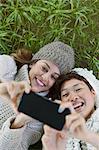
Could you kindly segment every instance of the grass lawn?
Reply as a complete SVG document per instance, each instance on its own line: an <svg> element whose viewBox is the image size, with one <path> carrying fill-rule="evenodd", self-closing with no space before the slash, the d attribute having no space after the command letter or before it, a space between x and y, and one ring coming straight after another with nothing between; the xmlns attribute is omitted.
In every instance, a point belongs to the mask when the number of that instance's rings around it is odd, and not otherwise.
<svg viewBox="0 0 99 150"><path fill-rule="evenodd" d="M99 73L98 75L99 69L99 4L98 0L42 0L1 0L0 3L0 52L8 54L15 50L21 47L24 47L29 49L35 53L39 48L48 43L54 40L60 40L70 45L75 49L76 67L86 67L93 70L97 77L99 77Z"/></svg>

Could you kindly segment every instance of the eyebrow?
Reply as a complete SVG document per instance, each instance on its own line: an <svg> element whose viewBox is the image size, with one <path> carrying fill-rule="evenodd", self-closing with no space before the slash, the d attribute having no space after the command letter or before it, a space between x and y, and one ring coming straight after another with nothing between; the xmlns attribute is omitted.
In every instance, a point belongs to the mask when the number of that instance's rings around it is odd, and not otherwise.
<svg viewBox="0 0 99 150"><path fill-rule="evenodd" d="M46 66L50 69L50 66L45 62L43 63L47 65Z"/></svg>
<svg viewBox="0 0 99 150"><path fill-rule="evenodd" d="M75 87L76 87L80 85L83 85L83 83L79 83L72 86ZM62 92L67 90L69 89L65 88L60 91Z"/></svg>
<svg viewBox="0 0 99 150"><path fill-rule="evenodd" d="M45 62L44 62L49 69L50 69L50 66ZM59 76L60 74L59 75L56 71L55 74Z"/></svg>

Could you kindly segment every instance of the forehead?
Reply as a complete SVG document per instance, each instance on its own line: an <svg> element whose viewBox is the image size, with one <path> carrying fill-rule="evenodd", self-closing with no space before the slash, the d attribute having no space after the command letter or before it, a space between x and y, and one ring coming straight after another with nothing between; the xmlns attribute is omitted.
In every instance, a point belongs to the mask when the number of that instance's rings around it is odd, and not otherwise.
<svg viewBox="0 0 99 150"><path fill-rule="evenodd" d="M73 79L66 81L62 84L61 88L61 92L64 88L67 89L73 87L82 85L83 86L87 86L84 81L83 81L76 79Z"/></svg>
<svg viewBox="0 0 99 150"><path fill-rule="evenodd" d="M57 65L53 62L49 60L41 60L37 61L37 64L40 65L44 64L45 65L50 69L51 69L56 72L56 70L59 75L60 73L60 71Z"/></svg>

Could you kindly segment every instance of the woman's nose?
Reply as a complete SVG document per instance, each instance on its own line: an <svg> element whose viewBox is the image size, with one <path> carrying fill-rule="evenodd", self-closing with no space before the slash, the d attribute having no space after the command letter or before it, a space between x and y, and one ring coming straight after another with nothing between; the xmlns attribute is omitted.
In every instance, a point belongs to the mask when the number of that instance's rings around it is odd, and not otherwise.
<svg viewBox="0 0 99 150"><path fill-rule="evenodd" d="M71 92L70 96L70 100L71 102L76 101L79 97L77 93L75 92Z"/></svg>
<svg viewBox="0 0 99 150"><path fill-rule="evenodd" d="M49 80L49 75L50 74L46 73L42 75L43 81L48 82Z"/></svg>

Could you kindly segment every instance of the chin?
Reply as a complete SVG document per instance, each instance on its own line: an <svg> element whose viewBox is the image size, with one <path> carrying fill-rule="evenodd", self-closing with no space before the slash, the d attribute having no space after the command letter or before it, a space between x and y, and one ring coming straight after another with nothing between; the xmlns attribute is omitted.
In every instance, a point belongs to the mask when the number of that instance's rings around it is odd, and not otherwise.
<svg viewBox="0 0 99 150"><path fill-rule="evenodd" d="M36 88L32 88L31 91L36 93L40 91Z"/></svg>
<svg viewBox="0 0 99 150"><path fill-rule="evenodd" d="M31 90L36 93L38 93L44 91L43 89L33 88Z"/></svg>

